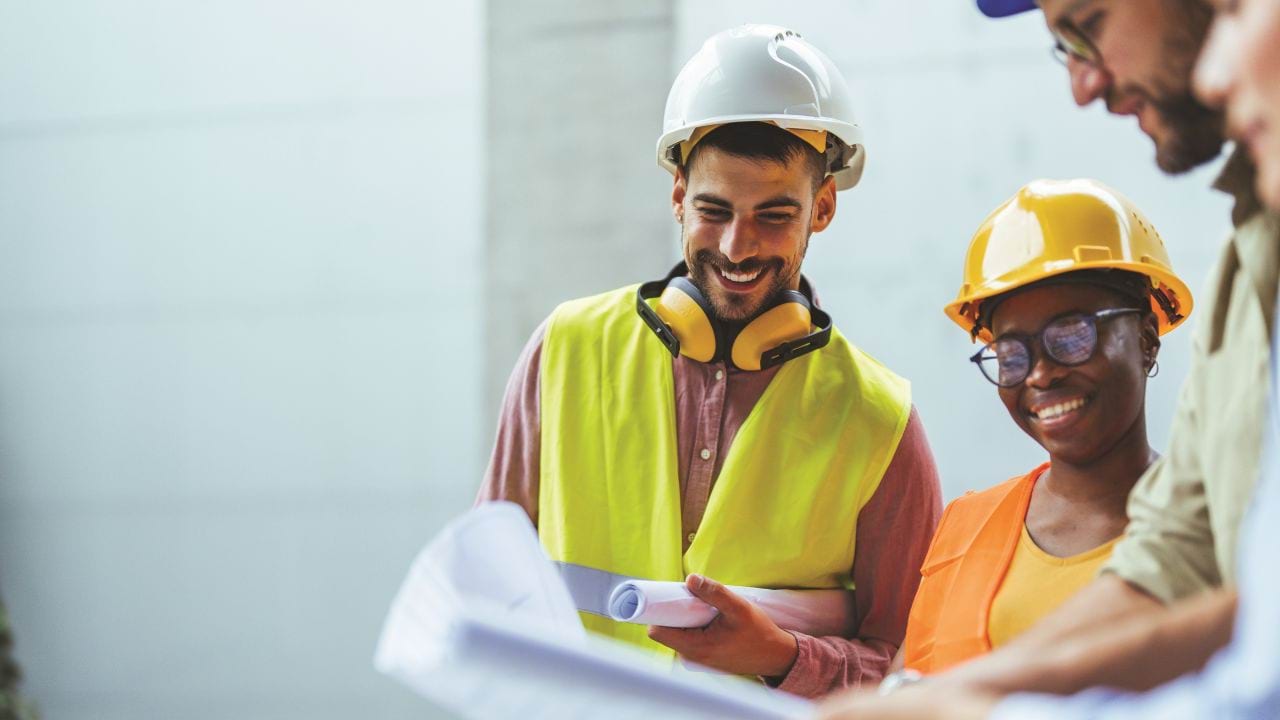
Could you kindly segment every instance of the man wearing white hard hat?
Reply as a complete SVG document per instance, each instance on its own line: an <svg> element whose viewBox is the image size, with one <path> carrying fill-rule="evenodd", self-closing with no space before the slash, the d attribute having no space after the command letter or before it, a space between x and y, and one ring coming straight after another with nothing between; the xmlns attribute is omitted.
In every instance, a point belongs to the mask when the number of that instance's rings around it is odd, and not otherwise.
<svg viewBox="0 0 1280 720"><path fill-rule="evenodd" d="M682 230L683 262L660 279L564 303L534 332L508 383L495 446L478 501L507 499L523 505L568 584L587 628L662 654L763 681L804 697L875 682L884 674L902 638L922 559L941 511L936 469L907 384L847 340L818 305L801 267L811 235L831 225L838 191L855 187L866 155L843 76L826 56L794 32L773 26L744 26L713 35L683 68L669 93L657 161L674 176L670 207ZM649 625L620 622L617 590L635 579L668 582L714 618Z"/></svg>

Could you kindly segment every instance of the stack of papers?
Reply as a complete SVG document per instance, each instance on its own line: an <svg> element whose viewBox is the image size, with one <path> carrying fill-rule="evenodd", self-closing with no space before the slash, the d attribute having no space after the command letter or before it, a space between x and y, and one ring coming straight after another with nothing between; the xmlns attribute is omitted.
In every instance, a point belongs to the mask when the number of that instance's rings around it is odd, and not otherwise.
<svg viewBox="0 0 1280 720"><path fill-rule="evenodd" d="M612 720L661 716L665 720L698 720L731 717L753 720L780 720L812 716L811 703L734 677L676 671L674 665L638 648L588 633L583 628L566 587L539 544L536 533L521 507L508 503L491 503L472 510L446 527L416 558L387 616L375 656L376 667L441 706L465 718L598 718L606 715Z"/></svg>

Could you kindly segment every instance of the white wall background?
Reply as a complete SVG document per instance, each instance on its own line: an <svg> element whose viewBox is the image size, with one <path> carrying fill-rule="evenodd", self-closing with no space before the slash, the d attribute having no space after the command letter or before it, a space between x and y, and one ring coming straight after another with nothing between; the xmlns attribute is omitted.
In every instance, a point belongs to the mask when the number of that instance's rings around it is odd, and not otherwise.
<svg viewBox="0 0 1280 720"><path fill-rule="evenodd" d="M432 712L369 667L379 620L411 556L445 519L470 504L493 433L481 402L485 343L483 230L484 84L486 18L479 0L449 4L402 0L206 3L0 0L0 589L12 611L29 689L50 718L261 718L432 717ZM687 0L677 3L673 57L633 59L670 65L670 78L706 35L742 21L791 25L835 58L861 97L870 158L862 186L842 195L837 223L814 241L807 268L844 332L911 381L950 496L1023 472L1042 455L1008 420L992 389L965 360L973 348L940 311L955 292L968 236L988 212L1031 177L1096 176L1128 194L1151 216L1192 288L1200 287L1226 224L1226 201L1206 192L1210 171L1172 180L1154 169L1150 144L1131 122L1075 109L1038 17L986 22L967 0ZM1163 448L1176 389L1186 369L1187 331L1168 337L1149 405L1153 441ZM583 108L630 93L629 87L584 88ZM655 139L665 96L649 101ZM666 203L611 197L664 212ZM635 267L635 281L666 270Z"/></svg>
<svg viewBox="0 0 1280 720"><path fill-rule="evenodd" d="M422 703L373 671L370 662L381 617L416 547L471 496L482 465L479 396L479 279L483 32L480 3L366 2L14 2L0 3L0 587L11 609L29 689L51 719L423 717Z"/></svg>

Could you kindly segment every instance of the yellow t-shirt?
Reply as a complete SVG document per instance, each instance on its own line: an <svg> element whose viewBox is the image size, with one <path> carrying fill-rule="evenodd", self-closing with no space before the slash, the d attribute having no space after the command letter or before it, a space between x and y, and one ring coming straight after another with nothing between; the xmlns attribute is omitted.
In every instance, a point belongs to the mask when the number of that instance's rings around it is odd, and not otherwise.
<svg viewBox="0 0 1280 720"><path fill-rule="evenodd" d="M1118 538L1080 554L1064 558L1052 556L1037 546L1030 536L1024 523L1018 544L1005 577L993 600L988 620L988 635L993 648L999 647L1031 627L1091 581L1111 554Z"/></svg>

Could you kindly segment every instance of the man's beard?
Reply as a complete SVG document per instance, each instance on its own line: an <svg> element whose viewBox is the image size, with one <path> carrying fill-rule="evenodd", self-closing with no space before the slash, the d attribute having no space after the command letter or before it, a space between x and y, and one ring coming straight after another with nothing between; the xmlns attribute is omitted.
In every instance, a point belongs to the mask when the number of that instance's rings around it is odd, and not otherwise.
<svg viewBox="0 0 1280 720"><path fill-rule="evenodd" d="M1166 127L1164 142L1156 141L1156 164L1165 173L1174 174L1186 172L1217 157L1224 143L1224 124L1222 115L1199 102L1190 91L1193 68L1205 40L1212 17L1212 10L1202 2L1184 1L1168 5L1169 11L1177 13L1174 34L1163 42L1163 54L1166 59L1167 81L1158 85L1152 92L1138 91L1155 109ZM1108 96L1108 106L1114 99Z"/></svg>
<svg viewBox="0 0 1280 720"><path fill-rule="evenodd" d="M1156 163L1161 170L1171 175L1186 172L1213 159L1218 156L1224 143L1222 118L1220 114L1206 107L1187 93L1178 97L1163 99L1152 103L1168 129L1164 141L1156 143Z"/></svg>
<svg viewBox="0 0 1280 720"><path fill-rule="evenodd" d="M715 321L727 327L741 326L755 317L765 308L770 306L788 286L789 277L784 275L785 263L780 257L765 261L753 258L741 263L732 263L712 251L704 249L696 252L689 264L689 278L708 301ZM759 305L750 305L754 297L729 292L719 293L714 291L717 280L711 275L718 272L717 268L734 273L751 274L757 270L768 275L766 279L768 285Z"/></svg>

